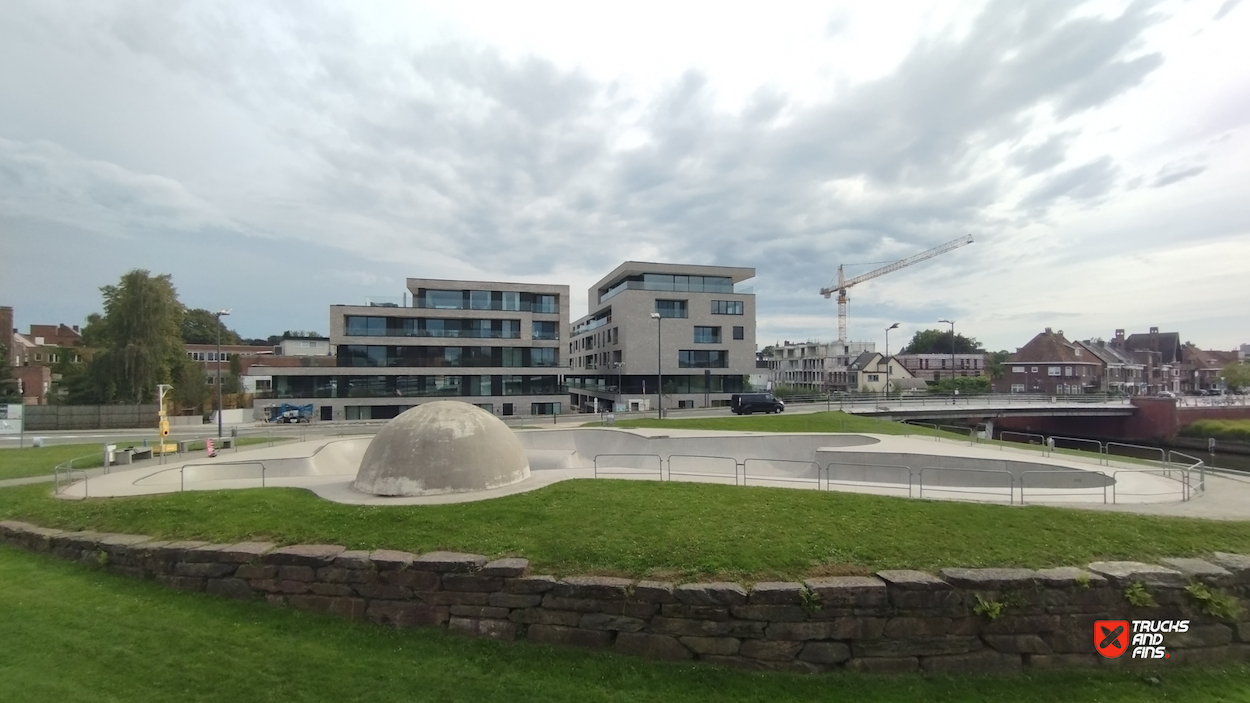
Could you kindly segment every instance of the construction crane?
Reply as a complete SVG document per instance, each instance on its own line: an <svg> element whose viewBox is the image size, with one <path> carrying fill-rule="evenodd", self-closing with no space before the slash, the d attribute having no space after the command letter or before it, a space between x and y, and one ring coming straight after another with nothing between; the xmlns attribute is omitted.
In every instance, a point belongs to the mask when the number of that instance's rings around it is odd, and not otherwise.
<svg viewBox="0 0 1250 703"><path fill-rule="evenodd" d="M821 293L827 300L836 291L838 295L838 323L839 341L847 342L847 290L855 285L915 264L964 246L974 241L970 234L908 258L897 261L848 280L844 278L843 265L839 265L836 284L822 289Z"/></svg>

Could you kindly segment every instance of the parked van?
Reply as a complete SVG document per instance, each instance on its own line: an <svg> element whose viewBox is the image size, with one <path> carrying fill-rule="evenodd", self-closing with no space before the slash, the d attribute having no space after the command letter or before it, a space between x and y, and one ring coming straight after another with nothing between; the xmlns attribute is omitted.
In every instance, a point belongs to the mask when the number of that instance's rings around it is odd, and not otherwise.
<svg viewBox="0 0 1250 703"><path fill-rule="evenodd" d="M744 393L744 394L732 394L730 406L732 411L736 414L750 414L754 412L779 413L785 410L785 403L769 393Z"/></svg>

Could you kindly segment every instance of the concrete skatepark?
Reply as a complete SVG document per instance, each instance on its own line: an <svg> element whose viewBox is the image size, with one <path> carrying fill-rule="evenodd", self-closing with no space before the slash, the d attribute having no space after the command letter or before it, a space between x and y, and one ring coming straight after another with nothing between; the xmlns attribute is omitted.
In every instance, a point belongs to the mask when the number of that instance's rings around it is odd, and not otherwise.
<svg viewBox="0 0 1250 703"><path fill-rule="evenodd" d="M697 482L859 492L917 498L986 502L1066 505L1237 519L1250 517L1245 500L1230 501L1230 495L1250 498L1250 487L1236 480L1177 468L1092 460L1026 450L894 435L724 432L694 430L590 428L509 430L495 418L464 403L426 404L425 419L404 413L376 435L318 439L106 474L70 484L58 494L67 498L146 495L180 491L273 487L302 487L330 501L362 505L423 505L482 500L534 490L563 480L601 478ZM396 478L418 463L424 465L416 478ZM1219 483L1220 499L1208 500L1209 482ZM451 414L429 422L432 404Z"/></svg>

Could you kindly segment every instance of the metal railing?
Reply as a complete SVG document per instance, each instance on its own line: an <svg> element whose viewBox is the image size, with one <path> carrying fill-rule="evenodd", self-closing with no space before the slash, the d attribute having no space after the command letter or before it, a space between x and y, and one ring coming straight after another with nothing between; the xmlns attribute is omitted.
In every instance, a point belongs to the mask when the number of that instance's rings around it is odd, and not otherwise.
<svg viewBox="0 0 1250 703"><path fill-rule="evenodd" d="M1006 479L1007 496L1010 504L1014 504L1015 487L1015 478L1010 472L984 469L953 468L939 467L924 467L918 472L919 482L919 498L923 499L925 490L924 479L926 472L965 473L994 476L996 481L1000 477ZM993 496L1001 494L979 490L969 490L975 488L981 489L990 488L998 488L998 486L972 486L958 485L953 488L940 483L929 488L930 493L946 493L969 494L983 496L988 495Z"/></svg>
<svg viewBox="0 0 1250 703"><path fill-rule="evenodd" d="M913 497L914 474L909 467L900 465L868 464L838 461L828 462L825 468L825 480L826 490L832 490L831 486L835 484L856 487L870 487L878 489L895 490L896 487L884 484L902 484L904 481L883 481L880 476L869 476L869 468L872 474L888 473L892 471L901 471L906 473L906 497ZM862 470L861 474L863 478L855 479L843 477L840 471L838 479L834 478L834 466L841 467L851 467Z"/></svg>
<svg viewBox="0 0 1250 703"><path fill-rule="evenodd" d="M1107 486L1109 477L1103 472L1080 469L1047 469L1049 470L1025 471L1021 472L1019 476L1019 483L1020 489L1019 493L1021 506L1026 503L1026 490L1029 482L1027 477L1032 476L1038 478L1060 474L1073 477L1075 483L1080 483L1082 479L1091 474L1101 476L1103 480L1101 487L1103 505L1108 502ZM1085 497L1089 495L1088 489L1075 489L1083 492L1055 492L1060 489L1052 488L1042 495L1052 498L1061 497ZM1043 486L1033 486L1038 489L1046 489L1051 487ZM1097 485L1090 488L1097 488Z"/></svg>
<svg viewBox="0 0 1250 703"><path fill-rule="evenodd" d="M647 457L656 459L658 465L656 470L659 480L664 481L664 458L657 454L617 453L594 455L594 477L598 478L600 474L609 475L649 475L651 471L648 467L613 467L606 469L600 469L600 458L605 457L627 457L638 458Z"/></svg>
<svg viewBox="0 0 1250 703"><path fill-rule="evenodd" d="M1092 451L1098 455L1098 461L1100 465L1106 463L1106 447L1101 441L1089 439L1059 436L1050 436L1048 439L1048 446L1052 452L1059 448L1086 452L1090 451L1082 448L1093 444L1094 449ZM1075 445L1073 446L1063 446L1065 445Z"/></svg>
<svg viewBox="0 0 1250 703"><path fill-rule="evenodd" d="M729 474L713 472L681 470L675 471L673 467L673 459L679 459L689 460L690 459L711 460L718 463L732 462L734 472L732 476L735 485L739 485L739 472L743 464L733 457L706 455L674 454L667 458L668 469L667 474L668 480L672 481L672 476L680 476L706 478L727 478Z"/></svg>
<svg viewBox="0 0 1250 703"><path fill-rule="evenodd" d="M255 460L244 460L242 461L207 462L187 464L158 471L133 480L132 485L137 485L141 482L159 475L176 471L179 473L179 492L185 492L185 469L208 467L218 468L227 466L256 465L260 466L260 476L261 488L266 486L267 467L263 462Z"/></svg>
<svg viewBox="0 0 1250 703"><path fill-rule="evenodd" d="M791 476L779 476L760 473L756 480L792 483L815 483L818 490L820 483L820 474L822 469L816 461L810 461L786 459L766 459L750 458L742 461L743 486L748 485L748 470L752 463L757 467L763 464L780 465L784 466L795 465L815 468L815 478L811 478Z"/></svg>

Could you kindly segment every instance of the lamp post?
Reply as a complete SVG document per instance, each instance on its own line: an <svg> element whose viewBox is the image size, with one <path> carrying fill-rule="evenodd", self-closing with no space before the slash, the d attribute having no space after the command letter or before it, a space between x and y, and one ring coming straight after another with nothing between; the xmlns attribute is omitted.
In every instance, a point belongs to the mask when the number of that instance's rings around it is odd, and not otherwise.
<svg viewBox="0 0 1250 703"><path fill-rule="evenodd" d="M951 348L951 364L952 404L956 404L956 396L957 392L956 388L954 371L955 365L955 338L954 327L955 321L942 319L937 322L950 324L952 337Z"/></svg>
<svg viewBox="0 0 1250 703"><path fill-rule="evenodd" d="M620 404L623 394L622 383L623 385L623 372L624 362L612 362L618 376L618 382L616 388L616 396L613 410L615 412Z"/></svg>
<svg viewBox="0 0 1250 703"><path fill-rule="evenodd" d="M214 313L217 322L216 339L216 404L218 432L218 439L222 438L223 434L222 425L222 404L221 371L221 317L230 315L231 309L222 309Z"/></svg>
<svg viewBox="0 0 1250 703"><path fill-rule="evenodd" d="M662 396L662 317L658 312L652 312L651 317L657 321L657 419L663 419Z"/></svg>
<svg viewBox="0 0 1250 703"><path fill-rule="evenodd" d="M885 345L887 372L887 380L885 388L885 392L888 399L888 395L890 388L890 380L891 374L889 350L889 334L890 330L898 328L901 324L896 322L885 329Z"/></svg>

